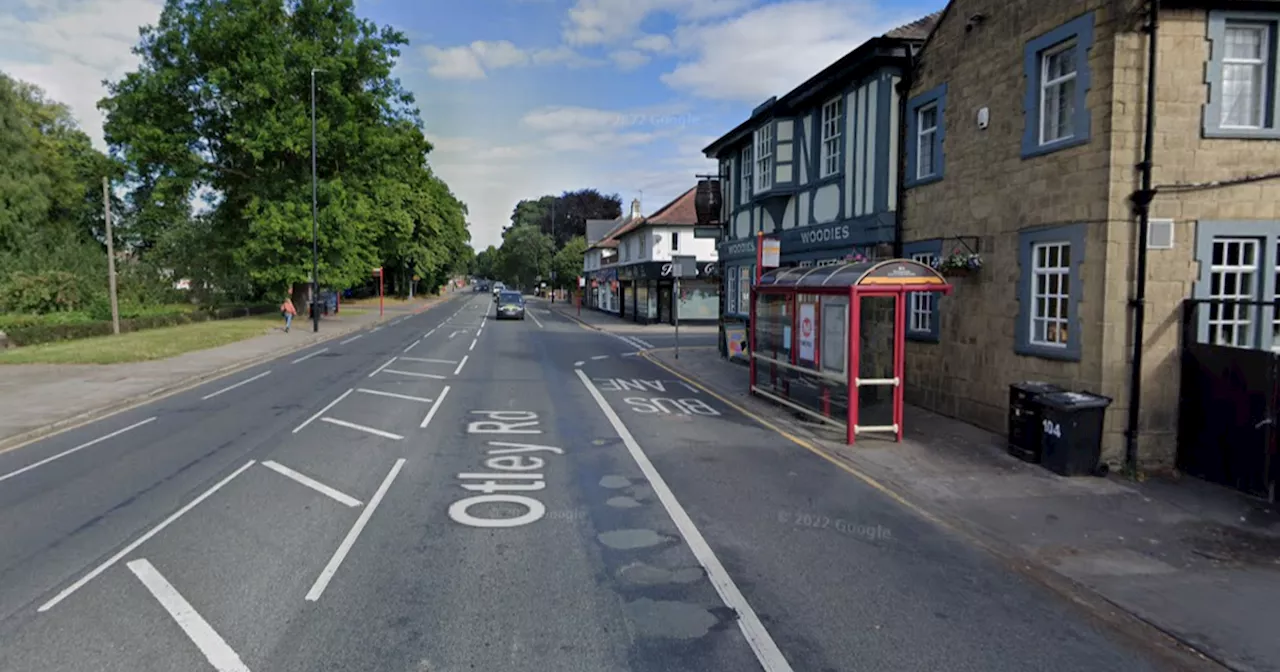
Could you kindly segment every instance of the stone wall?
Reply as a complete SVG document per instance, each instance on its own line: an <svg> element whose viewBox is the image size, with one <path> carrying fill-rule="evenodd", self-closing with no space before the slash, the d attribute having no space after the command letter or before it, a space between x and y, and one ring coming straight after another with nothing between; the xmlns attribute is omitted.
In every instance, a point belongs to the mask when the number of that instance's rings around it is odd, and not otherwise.
<svg viewBox="0 0 1280 672"><path fill-rule="evenodd" d="M943 300L940 343L910 343L907 362L908 400L997 431L1005 429L1008 383L1025 379L1046 380L1107 395L1115 400L1107 416L1103 457L1114 464L1122 461L1127 417L1132 320L1128 301L1133 292L1136 225L1129 198L1138 187L1146 93L1146 36L1141 31L1144 4L1135 0L1080 0L1050 4L1031 1L960 0L926 47L911 96L948 83L944 178L939 182L909 189L904 196L906 242L951 236L979 236L986 267L979 274L955 281L956 293ZM1166 10L1161 18L1154 181L1162 191L1153 204L1151 217L1174 219L1174 248L1149 251L1140 458L1148 469L1172 465L1176 448L1181 301L1191 295L1199 268L1194 256L1198 220L1265 221L1280 229L1280 180L1189 192L1167 186L1227 180L1280 170L1280 141L1202 138L1202 115L1208 94L1204 74L1209 51L1205 10ZM1014 355L1019 230L1056 223L1087 223L1088 232L1080 295L1082 359L1075 363ZM1085 100L1093 121L1090 143L1024 161L1020 156L1024 79L1022 58L1025 42L1088 11L1095 11L1094 45L1088 58L1093 82ZM977 108L990 108L990 128L979 131L974 120ZM967 31L964 19L980 12L987 20Z"/></svg>
<svg viewBox="0 0 1280 672"><path fill-rule="evenodd" d="M1179 193L1167 188L1171 185L1221 181L1280 170L1280 141L1202 138L1203 107L1208 97L1204 67L1211 54L1206 36L1207 18L1205 10L1167 10L1162 12L1158 44L1157 100L1154 151L1154 184L1162 191L1152 205L1151 218L1174 219L1174 249L1149 251L1144 344L1140 455L1148 467L1171 467L1175 456L1179 381L1180 313L1182 300L1191 296L1200 267L1195 259L1196 227L1198 220L1259 220L1272 222L1280 231L1280 181L1274 180L1246 185ZM1135 165L1141 160L1146 89L1146 36L1133 30L1115 36L1114 51L1111 151L1111 217L1117 220L1130 218L1128 195L1141 186ZM1107 445L1112 453L1122 450L1128 403L1131 319L1126 303L1135 272L1131 262L1136 253L1136 221L1108 229L1106 246L1115 251L1108 266L1104 331L1103 391L1117 400L1108 416Z"/></svg>
<svg viewBox="0 0 1280 672"><path fill-rule="evenodd" d="M908 400L999 432L1006 428L1008 384L1021 380L1047 380L1078 389L1098 390L1101 384L1104 290L1108 253L1104 232L1114 224L1108 205L1110 185L1108 139L1111 123L1106 112L1111 88L1112 59L1111 34L1117 21L1113 1L1081 0L1047 3L1030 0L963 0L954 4L923 53L912 97L945 82L948 86L945 119L944 174L942 180L905 191L904 238L906 242L960 236L978 236L985 267L974 275L954 280L955 292L942 300L940 343L910 343L907 354ZM1057 361L1014 354L1014 331L1019 307L1016 291L1019 278L1018 231L1040 225L1087 223L1088 233L1079 289L1083 359L1078 362ZM1094 46L1088 54L1093 83L1085 101L1092 114L1090 143L1023 160L1020 153L1023 127L1024 45L1029 40L1089 11L1095 11ZM989 108L989 128L978 129L975 116L981 107ZM967 32L966 18L981 12L987 19ZM943 255L959 245L954 239L943 243Z"/></svg>

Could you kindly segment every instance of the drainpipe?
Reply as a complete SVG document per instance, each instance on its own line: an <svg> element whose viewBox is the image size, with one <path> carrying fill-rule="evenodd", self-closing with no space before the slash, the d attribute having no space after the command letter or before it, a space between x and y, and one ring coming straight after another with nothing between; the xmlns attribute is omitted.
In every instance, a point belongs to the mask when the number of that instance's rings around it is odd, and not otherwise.
<svg viewBox="0 0 1280 672"><path fill-rule="evenodd" d="M906 62L903 76L898 85L899 100L898 105L898 114L899 124L897 129L899 152L905 152L907 145L907 127L908 99L912 84L916 62L912 46L906 45ZM906 165L905 156L898 163L898 168L896 177L897 199L894 228L894 258L902 258L904 253L904 226Z"/></svg>
<svg viewBox="0 0 1280 672"><path fill-rule="evenodd" d="M1142 379L1143 343L1145 323L1145 304L1148 258L1148 236L1150 205L1156 193L1152 186L1157 70L1157 38L1160 0L1149 0L1149 20L1144 29L1148 36L1148 73L1146 89L1146 113L1142 159L1138 166L1141 172L1141 188L1131 196L1138 215L1138 241L1135 294L1129 304L1133 310L1134 322L1130 378L1130 389L1126 435L1126 470L1130 476L1137 476L1139 425Z"/></svg>

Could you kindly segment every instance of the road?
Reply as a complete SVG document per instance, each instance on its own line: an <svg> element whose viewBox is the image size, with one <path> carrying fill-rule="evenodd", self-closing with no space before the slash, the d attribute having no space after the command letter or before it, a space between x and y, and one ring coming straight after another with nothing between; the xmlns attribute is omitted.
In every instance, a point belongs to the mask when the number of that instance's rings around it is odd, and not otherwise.
<svg viewBox="0 0 1280 672"><path fill-rule="evenodd" d="M1134 671L1158 668L1081 612L866 485L643 358L627 340L586 329L533 303L526 321L496 322L488 296L466 294L424 313L271 362L0 455L0 671L455 671L814 670Z"/></svg>

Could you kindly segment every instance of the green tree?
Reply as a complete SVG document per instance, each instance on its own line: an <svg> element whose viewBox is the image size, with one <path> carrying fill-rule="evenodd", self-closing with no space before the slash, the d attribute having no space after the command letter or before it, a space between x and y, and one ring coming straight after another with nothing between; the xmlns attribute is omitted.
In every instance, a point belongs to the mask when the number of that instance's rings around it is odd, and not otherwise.
<svg viewBox="0 0 1280 672"><path fill-rule="evenodd" d="M587 246L584 236L576 236L568 241L555 255L552 268L555 272L555 288L576 288L576 280L583 272L584 257Z"/></svg>
<svg viewBox="0 0 1280 672"><path fill-rule="evenodd" d="M385 267L388 280L405 281L414 274L434 280L455 266L458 255L468 254L465 208L427 166L429 147L412 97L391 73L406 39L401 33L355 16L353 0L168 0L156 26L145 27L135 52L142 60L138 70L109 85L109 96L99 104L107 114L106 139L128 168L131 212L140 247L169 255L179 272L231 291L262 294L309 282L311 271L312 206L310 77L315 73L319 272L323 284L342 288L366 283L374 267ZM212 193L207 213L194 217L189 203L197 192ZM195 244L201 255L181 254Z"/></svg>
<svg viewBox="0 0 1280 672"><path fill-rule="evenodd" d="M101 178L114 175L118 169L107 157L93 148L88 137L77 128L66 106L46 98L39 88L0 74L0 295L0 311L39 311L82 308L106 294L106 264L101 198ZM57 299L31 301L31 287L60 288L49 295ZM118 249L126 249L117 233Z"/></svg>
<svg viewBox="0 0 1280 672"><path fill-rule="evenodd" d="M496 269L499 258L499 254L498 250L495 246L491 245L489 247L476 254L475 262L473 272L477 277L488 279L492 279L497 273Z"/></svg>
<svg viewBox="0 0 1280 672"><path fill-rule="evenodd" d="M552 238L532 226L520 226L513 229L508 233L500 250L497 268L499 279L508 285L530 287L540 278L548 282L555 250Z"/></svg>

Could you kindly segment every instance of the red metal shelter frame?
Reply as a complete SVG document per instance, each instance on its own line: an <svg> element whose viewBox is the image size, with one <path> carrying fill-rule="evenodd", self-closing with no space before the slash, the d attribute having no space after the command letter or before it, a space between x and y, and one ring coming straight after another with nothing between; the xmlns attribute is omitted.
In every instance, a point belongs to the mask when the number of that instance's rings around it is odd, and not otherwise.
<svg viewBox="0 0 1280 672"><path fill-rule="evenodd" d="M846 421L845 426L847 444L853 444L859 432L892 431L900 442L903 432L903 395L905 367L906 297L915 292L950 294L953 288L935 269L918 262L905 259L893 259L885 261L799 268L780 268L761 274L752 289L750 311L750 391L822 418L821 412L803 408L757 387L757 360L763 360L769 364L772 377L780 366L827 378L834 376L821 370L821 329L814 327L814 364L812 369L800 365L797 346L791 345L790 364L771 357L763 355L757 351L757 306L759 297L767 295L785 296L792 334L800 334L798 298L801 294L848 298L846 371L841 382L847 385L849 402ZM865 297L890 297L894 299L893 359L893 379L862 379L858 377L861 360L861 299ZM859 388L867 385L892 385L892 426L858 426ZM829 399L824 388L823 406L829 408ZM821 325L822 311L815 311L815 320Z"/></svg>

